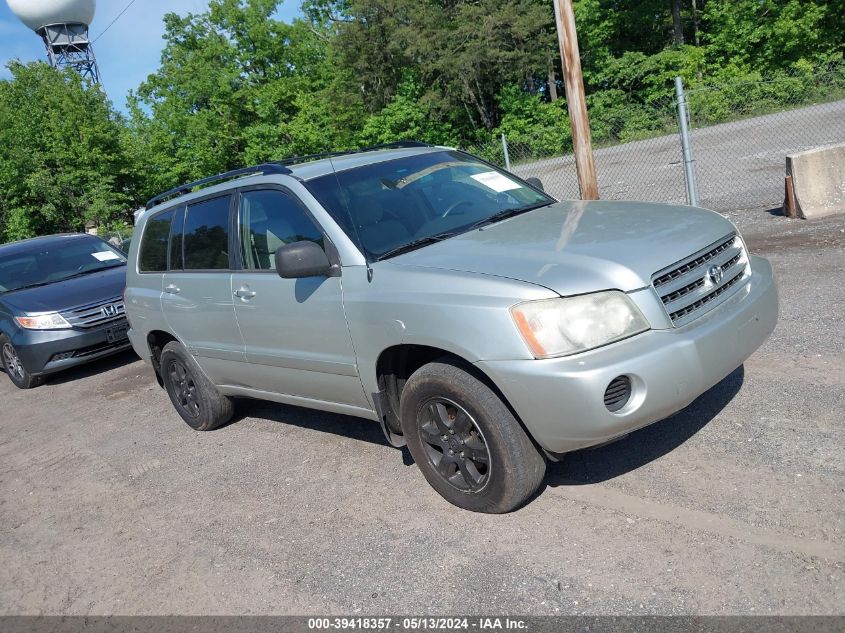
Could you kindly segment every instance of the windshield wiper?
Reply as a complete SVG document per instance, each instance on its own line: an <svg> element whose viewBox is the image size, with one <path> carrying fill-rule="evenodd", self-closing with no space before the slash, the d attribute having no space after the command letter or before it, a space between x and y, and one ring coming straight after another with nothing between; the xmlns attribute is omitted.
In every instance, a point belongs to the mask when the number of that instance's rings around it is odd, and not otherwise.
<svg viewBox="0 0 845 633"><path fill-rule="evenodd" d="M118 264L104 266L79 272L63 278L59 279L52 283L62 282L67 280L76 278L112 269L121 266L126 265L125 261Z"/></svg>
<svg viewBox="0 0 845 633"><path fill-rule="evenodd" d="M8 291L9 292L34 288L60 283L68 280L111 269L121 266L126 265L126 262L122 262L118 264L110 265L79 272L62 278L28 285Z"/></svg>
<svg viewBox="0 0 845 633"><path fill-rule="evenodd" d="M403 245L387 251L376 258L377 262L397 255L417 249L430 244L444 240L455 235L455 232L446 232L416 239Z"/></svg>
<svg viewBox="0 0 845 633"><path fill-rule="evenodd" d="M550 206L554 202L544 202L531 205L501 210L488 217L481 220L469 226L467 231L473 230L494 223L543 207Z"/></svg>

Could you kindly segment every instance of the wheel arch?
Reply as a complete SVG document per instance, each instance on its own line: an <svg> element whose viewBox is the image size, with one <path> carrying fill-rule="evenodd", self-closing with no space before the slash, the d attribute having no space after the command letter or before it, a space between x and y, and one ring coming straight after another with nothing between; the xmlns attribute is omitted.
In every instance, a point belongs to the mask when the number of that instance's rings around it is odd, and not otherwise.
<svg viewBox="0 0 845 633"><path fill-rule="evenodd" d="M533 439L529 431L502 391L496 384L491 377L475 364L453 351L431 345L411 344L397 344L384 349L377 358L375 369L379 392L374 395L376 410L388 441L393 445L399 447L404 446L399 418L399 406L402 390L409 377L421 367L434 361L443 360L451 361L489 387L511 412L529 436Z"/></svg>
<svg viewBox="0 0 845 633"><path fill-rule="evenodd" d="M179 342L179 339L169 332L162 330L152 330L146 334L146 339L152 365L155 373L156 379L160 387L164 387L160 369L160 359L163 348L169 343L173 341Z"/></svg>

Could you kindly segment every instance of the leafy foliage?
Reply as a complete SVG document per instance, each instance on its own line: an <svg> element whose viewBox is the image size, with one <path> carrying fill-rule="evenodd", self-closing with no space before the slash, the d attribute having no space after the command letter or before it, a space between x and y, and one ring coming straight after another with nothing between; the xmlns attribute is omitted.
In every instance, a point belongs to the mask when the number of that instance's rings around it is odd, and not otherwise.
<svg viewBox="0 0 845 633"><path fill-rule="evenodd" d="M159 68L129 96L127 118L118 117L99 90L42 64L12 65L12 80L0 82L0 240L59 230L79 230L88 220L105 227L129 217L127 210L163 189L222 170L284 157L410 138L455 145L486 144L503 133L526 154L544 155L572 148L551 2L538 0L303 0L303 17L288 24L274 18L281 0L209 0L208 10L194 15L165 17L165 44ZM622 142L666 131L672 124L673 77L683 76L697 117L708 123L845 92L843 70L845 0L574 0L593 137L597 144ZM832 80L820 83L818 69L837 68Z"/></svg>
<svg viewBox="0 0 845 633"><path fill-rule="evenodd" d="M125 214L132 196L132 173L120 142L122 122L112 110L104 95L98 88L88 85L76 74L59 72L42 63L23 64L13 63L10 67L13 79L0 83L0 234L5 240L18 239L46 233L83 230L87 221L103 225L120 220Z"/></svg>

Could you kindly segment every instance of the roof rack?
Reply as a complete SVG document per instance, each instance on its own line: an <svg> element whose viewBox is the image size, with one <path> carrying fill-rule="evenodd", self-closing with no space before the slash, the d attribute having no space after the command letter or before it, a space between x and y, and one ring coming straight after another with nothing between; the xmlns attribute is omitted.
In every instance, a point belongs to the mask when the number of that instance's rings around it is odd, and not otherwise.
<svg viewBox="0 0 845 633"><path fill-rule="evenodd" d="M149 209L170 198L188 193L196 187L205 186L224 181L249 175L260 174L288 174L292 173L288 168L281 164L277 163L265 163L260 165L232 170L216 175L178 186L154 197L147 202L146 209Z"/></svg>
<svg viewBox="0 0 845 633"><path fill-rule="evenodd" d="M178 186L154 197L147 202L146 209L151 208L170 198L189 193L195 188L249 175L260 174L293 174L288 166L321 159L343 156L362 152L392 149L434 147L430 144L418 141L403 140L395 142L342 151L321 153L291 157L280 161L272 162L250 167L233 170Z"/></svg>
<svg viewBox="0 0 845 633"><path fill-rule="evenodd" d="M349 150L313 154L289 157L275 163L286 166L299 164L305 162L354 154L364 152L391 149L433 147L430 144L418 141L408 140L403 140L389 143L370 146Z"/></svg>

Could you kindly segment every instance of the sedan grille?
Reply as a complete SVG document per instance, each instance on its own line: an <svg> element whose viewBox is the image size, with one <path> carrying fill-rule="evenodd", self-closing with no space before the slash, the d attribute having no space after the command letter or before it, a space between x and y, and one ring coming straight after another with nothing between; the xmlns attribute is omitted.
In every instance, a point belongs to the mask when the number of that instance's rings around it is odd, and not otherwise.
<svg viewBox="0 0 845 633"><path fill-rule="evenodd" d="M735 233L715 243L666 269L652 276L652 285L657 292L672 323L677 327L685 324L704 314L730 296L751 274L748 257L741 239Z"/></svg>
<svg viewBox="0 0 845 633"><path fill-rule="evenodd" d="M111 299L90 304L62 312L60 313L72 326L77 328L88 329L100 326L108 323L125 319L125 308L121 297L118 296Z"/></svg>

